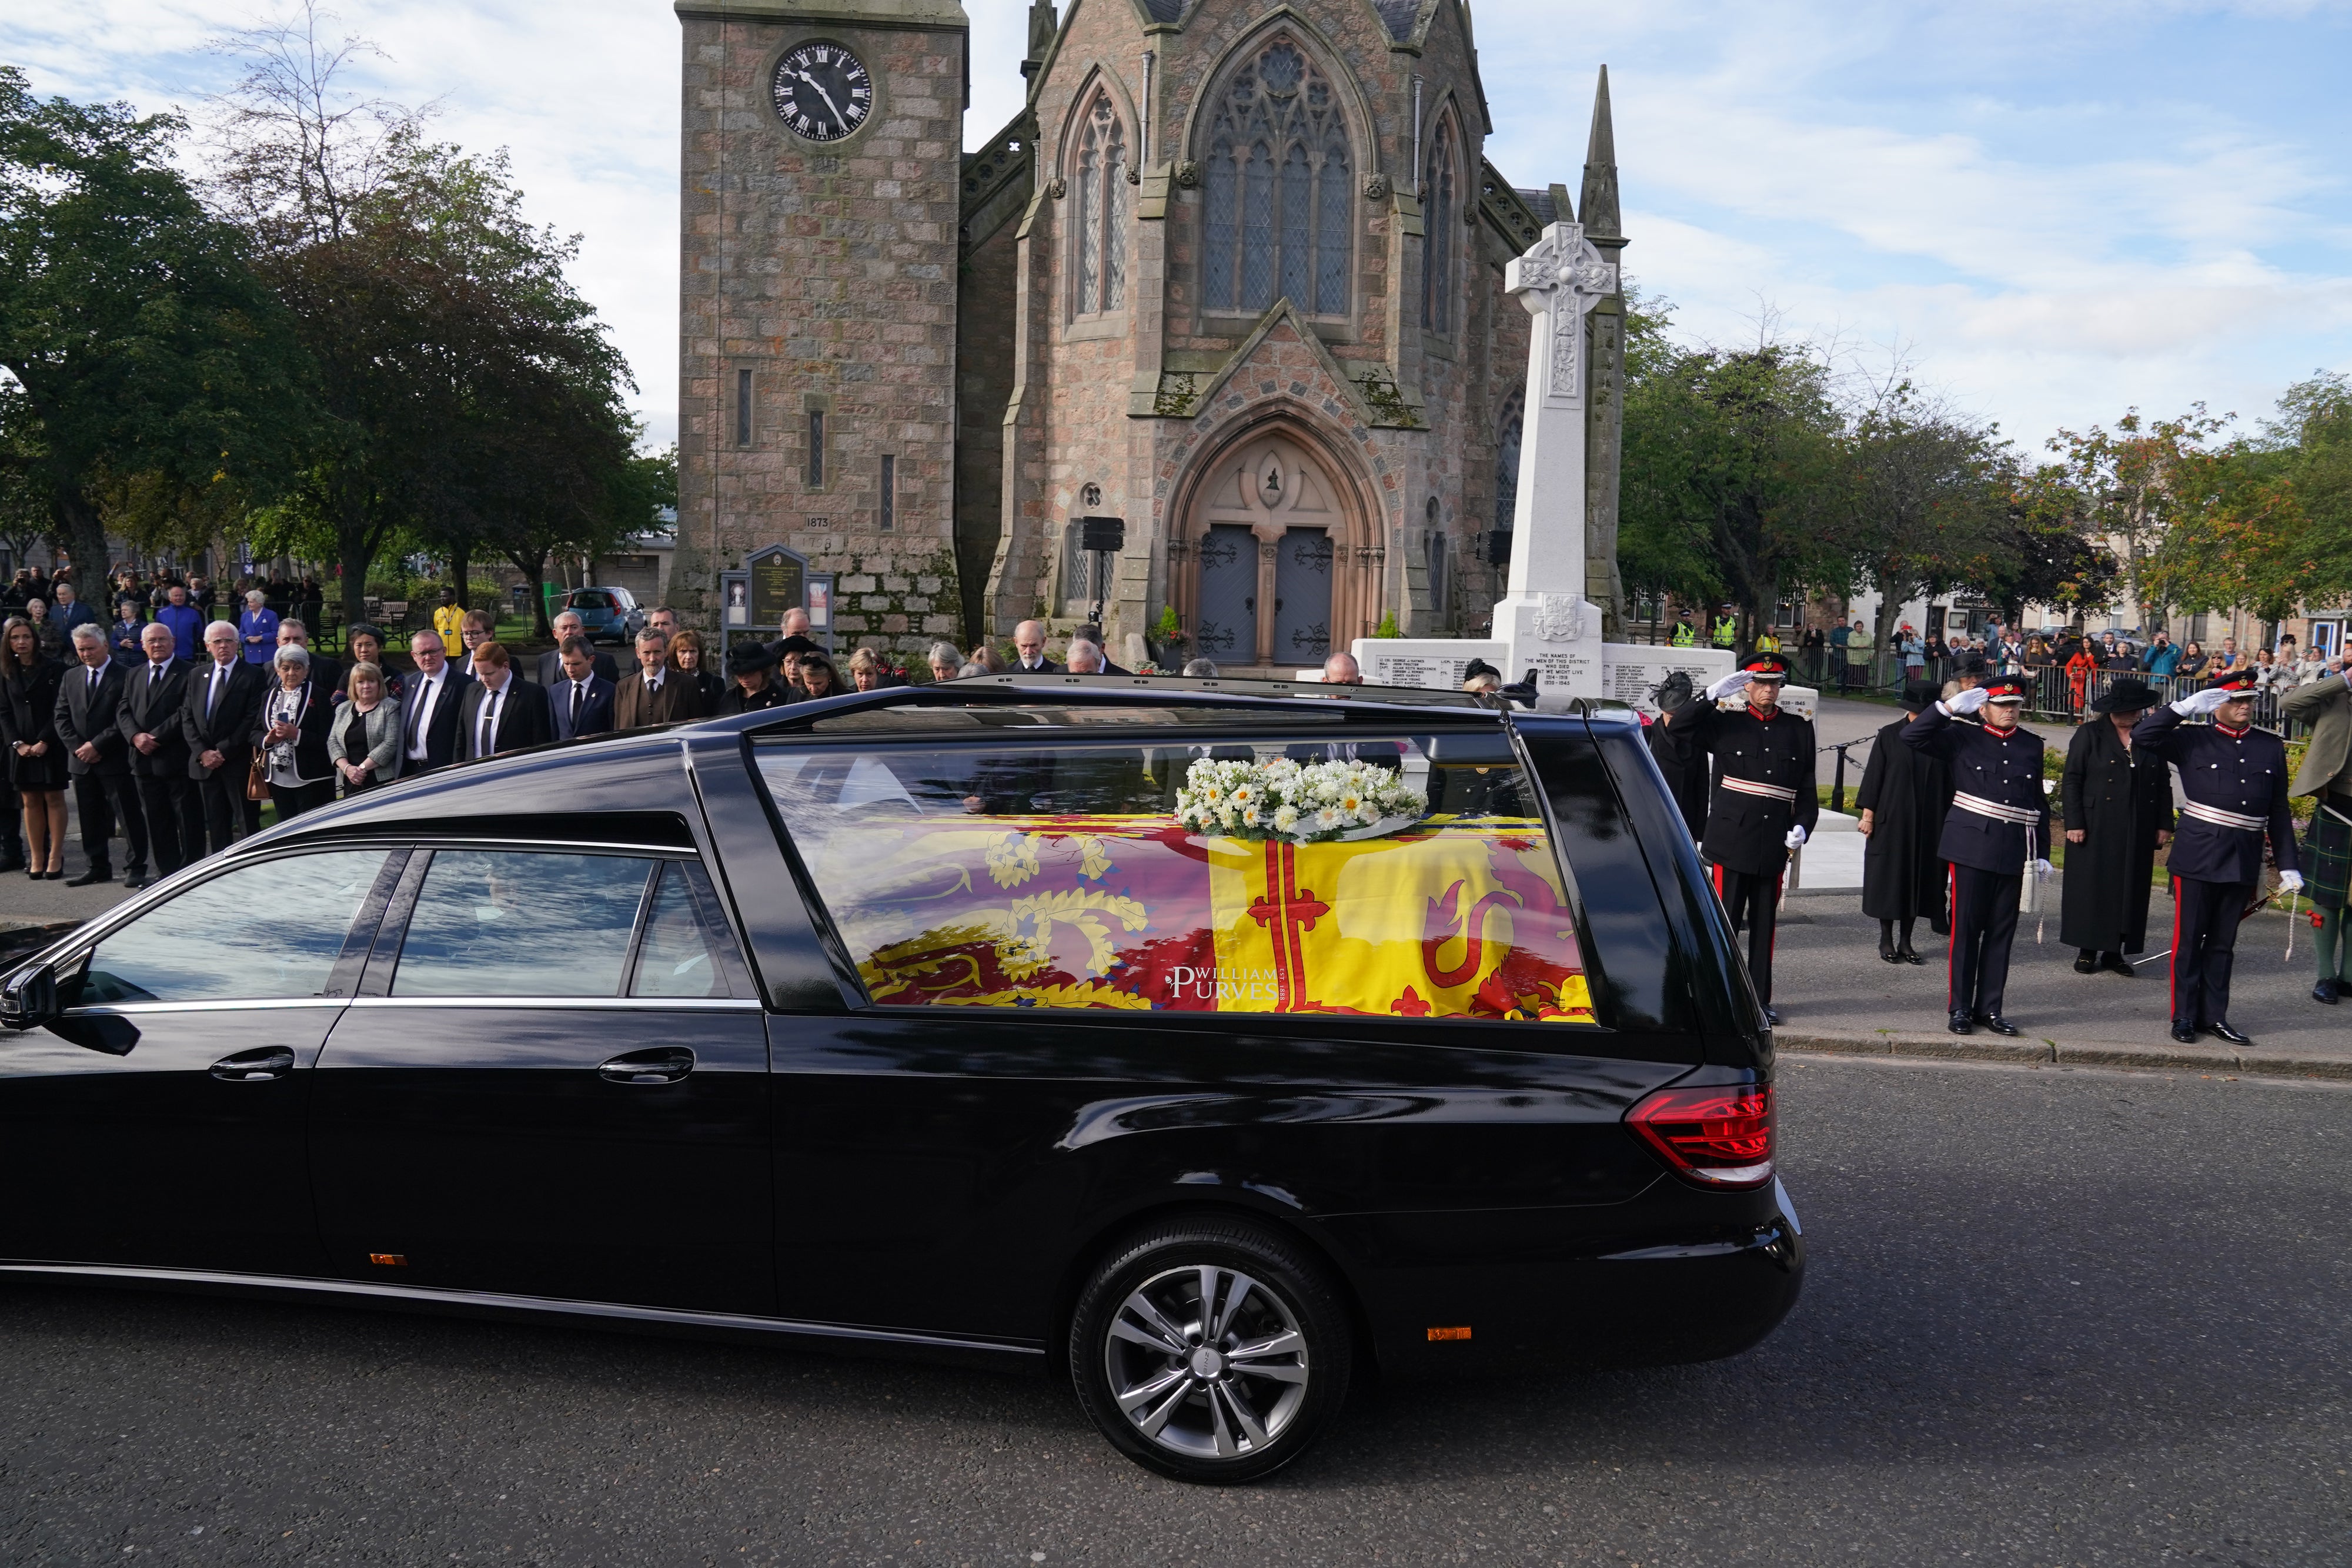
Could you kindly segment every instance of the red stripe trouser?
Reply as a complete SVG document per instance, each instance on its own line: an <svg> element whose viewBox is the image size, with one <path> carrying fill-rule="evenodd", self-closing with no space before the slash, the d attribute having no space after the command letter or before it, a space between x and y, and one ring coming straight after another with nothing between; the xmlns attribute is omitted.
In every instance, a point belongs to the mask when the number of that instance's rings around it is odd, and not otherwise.
<svg viewBox="0 0 2352 1568"><path fill-rule="evenodd" d="M2175 1024L2200 1028L2227 1020L2236 942L2242 912L2255 892L2252 884L2217 883L2177 876L2172 879L2176 915L2173 953L2170 961L2170 1012Z"/></svg>
<svg viewBox="0 0 2352 1568"><path fill-rule="evenodd" d="M1745 930L1748 936L1748 967L1759 1001L1769 1007L1772 1000L1772 961L1777 931L1777 910L1782 877L1735 871L1718 864L1713 868L1717 891L1736 933Z"/></svg>
<svg viewBox="0 0 2352 1568"><path fill-rule="evenodd" d="M1980 1017L2001 1017L2013 941L2018 922L2023 876L2019 873L2000 873L1954 863L1950 873L1951 907L1948 1010Z"/></svg>

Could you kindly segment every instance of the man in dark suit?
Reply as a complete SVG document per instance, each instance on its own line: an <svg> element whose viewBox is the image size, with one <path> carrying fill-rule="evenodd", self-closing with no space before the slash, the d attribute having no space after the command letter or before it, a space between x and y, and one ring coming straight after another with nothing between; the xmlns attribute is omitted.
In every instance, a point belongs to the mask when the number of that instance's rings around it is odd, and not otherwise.
<svg viewBox="0 0 2352 1568"><path fill-rule="evenodd" d="M150 622L141 635L145 659L124 669L126 686L116 723L128 745L128 758L149 831L157 873L166 877L204 854L204 821L194 782L189 777L188 748L182 724L190 667L174 657L175 641L170 628Z"/></svg>
<svg viewBox="0 0 2352 1568"><path fill-rule="evenodd" d="M699 689L689 677L667 666L667 639L650 629L639 635L635 646L639 667L618 684L614 699L614 727L625 730L702 717Z"/></svg>
<svg viewBox="0 0 2352 1568"><path fill-rule="evenodd" d="M550 742L555 738L554 718L548 691L518 676L502 644L488 640L474 646L470 662L477 677L463 689L458 701L459 757L471 759Z"/></svg>
<svg viewBox="0 0 2352 1568"><path fill-rule="evenodd" d="M1109 659L1104 633L1100 626L1090 623L1080 625L1074 633L1073 651L1076 643L1083 642L1094 646L1099 668L1092 672L1073 671L1072 673L1094 673L1119 676L1130 676L1132 672L1119 666Z"/></svg>
<svg viewBox="0 0 2352 1568"><path fill-rule="evenodd" d="M1016 626L1013 636L1017 657L1013 673L1066 673L1064 666L1046 658L1044 650L1045 629L1043 623L1034 620L1025 620Z"/></svg>
<svg viewBox="0 0 2352 1568"><path fill-rule="evenodd" d="M204 629L203 644L208 660L187 676L181 724L188 756L187 775L195 788L210 851L218 852L233 842L240 819L245 835L259 831L258 803L246 800L245 790L251 749L250 734L269 680L262 669L243 660L241 636L235 623L216 620Z"/></svg>
<svg viewBox="0 0 2352 1568"><path fill-rule="evenodd" d="M58 690L55 712L56 727L68 756L88 866L83 874L67 883L71 887L112 881L110 844L118 822L128 847L125 885L134 889L147 884L148 845L145 821L128 759L128 743L116 723L125 685L122 670L112 662L107 638L100 627L87 622L75 628L71 646L80 666L68 672Z"/></svg>
<svg viewBox="0 0 2352 1568"><path fill-rule="evenodd" d="M556 738L565 740L610 732L614 728L614 702L616 684L596 671L592 648L583 635L567 637L556 653L561 662L554 682L541 684L552 700Z"/></svg>
<svg viewBox="0 0 2352 1568"><path fill-rule="evenodd" d="M535 674L536 683L551 691L566 677L562 659L562 647L571 638L588 639L584 621L576 611L566 610L557 614L551 622L556 646L539 656ZM619 673L613 655L606 652L592 651L592 673L610 684L617 684Z"/></svg>
<svg viewBox="0 0 2352 1568"><path fill-rule="evenodd" d="M415 673L404 681L406 693L403 706L404 759L401 776L408 777L448 765L461 757L459 720L463 692L473 683L446 658L441 635L433 632L418 632L412 638L410 647Z"/></svg>

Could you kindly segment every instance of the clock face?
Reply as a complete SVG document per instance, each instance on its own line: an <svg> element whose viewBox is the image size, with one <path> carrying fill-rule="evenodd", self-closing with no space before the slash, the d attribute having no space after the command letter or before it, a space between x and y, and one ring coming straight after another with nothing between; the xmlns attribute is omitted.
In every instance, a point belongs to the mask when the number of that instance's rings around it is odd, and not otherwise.
<svg viewBox="0 0 2352 1568"><path fill-rule="evenodd" d="M835 43L812 42L795 47L778 61L771 88L777 113L789 130L811 141L826 143L846 137L865 124L874 103L874 82L865 64L851 51Z"/></svg>

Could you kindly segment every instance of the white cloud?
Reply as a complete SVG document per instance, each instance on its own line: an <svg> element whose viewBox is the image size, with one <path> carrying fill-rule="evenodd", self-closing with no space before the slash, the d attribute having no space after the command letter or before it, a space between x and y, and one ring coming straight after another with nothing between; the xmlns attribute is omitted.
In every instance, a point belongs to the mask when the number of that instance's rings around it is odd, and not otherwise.
<svg viewBox="0 0 2352 1568"><path fill-rule="evenodd" d="M2022 435L2199 400L2252 413L2317 363L2352 364L2352 225L2332 80L2352 38L2352 0L1955 0L1898 7L1817 0L1759 8L1720 0L1667 0L1638 8L1559 0L1479 0L1476 25L1496 131L1488 152L1522 184L1577 180L1595 67L1611 62L1633 274L1678 305L1685 329L1727 343L1752 336L1760 306L1776 308L1787 329L1855 345L1905 343L1926 378ZM574 279L611 324L642 385L637 405L660 440L676 429L679 37L675 14L657 0L576 0L559 7L448 0L341 0L346 24L388 51L369 85L392 98L441 101L440 133L477 150L509 146L533 218L585 236ZM273 0L89 0L0 11L0 57L26 65L42 90L194 109L226 68L198 49L205 38L274 8ZM1022 104L1026 0L965 0L975 23L970 146L991 136Z"/></svg>

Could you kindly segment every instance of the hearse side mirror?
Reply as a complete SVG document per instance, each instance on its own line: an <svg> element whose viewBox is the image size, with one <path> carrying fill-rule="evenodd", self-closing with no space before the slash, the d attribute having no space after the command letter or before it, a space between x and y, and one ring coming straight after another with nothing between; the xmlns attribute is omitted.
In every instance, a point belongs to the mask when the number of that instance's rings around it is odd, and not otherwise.
<svg viewBox="0 0 2352 1568"><path fill-rule="evenodd" d="M57 974L54 963L42 963L19 969L0 987L0 1028L21 1031L43 1026L58 1017Z"/></svg>

